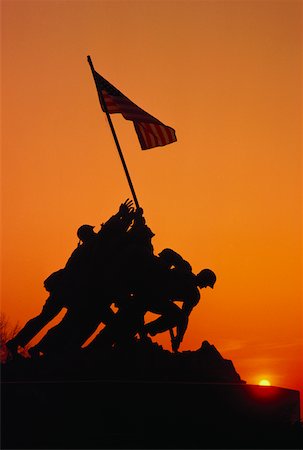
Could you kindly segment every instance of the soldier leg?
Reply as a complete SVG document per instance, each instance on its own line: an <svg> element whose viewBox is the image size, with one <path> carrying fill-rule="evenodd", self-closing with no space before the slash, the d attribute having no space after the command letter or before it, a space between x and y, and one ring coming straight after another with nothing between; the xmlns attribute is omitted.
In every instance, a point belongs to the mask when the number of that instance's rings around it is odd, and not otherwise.
<svg viewBox="0 0 303 450"><path fill-rule="evenodd" d="M122 344L127 342L135 336L140 329L140 326L142 322L142 316L143 312L139 309L137 305L127 305L119 310L115 315L111 321L107 324L87 347L90 350L99 350L110 347L116 344Z"/></svg>
<svg viewBox="0 0 303 450"><path fill-rule="evenodd" d="M157 334L168 330L174 327L184 320L184 314L181 308L180 308L174 303L170 301L164 301L156 305L148 307L150 311L157 314L162 314L159 318L153 321L146 324L145 327L146 332L152 336Z"/></svg>
<svg viewBox="0 0 303 450"><path fill-rule="evenodd" d="M109 323L115 314L114 313L109 306L90 308L84 305L69 309L61 322L49 330L47 333L36 346L32 348L30 353L34 354L38 354L41 352L44 354L50 354L75 351L79 350L86 341L96 330L101 322L105 323Z"/></svg>
<svg viewBox="0 0 303 450"><path fill-rule="evenodd" d="M40 332L49 322L59 314L63 307L61 299L53 294L51 294L45 303L39 315L29 320L25 325L14 338L7 342L6 344L9 350L13 353L17 353L18 346L25 347L26 344L32 340L34 336Z"/></svg>
<svg viewBox="0 0 303 450"><path fill-rule="evenodd" d="M79 349L90 337L97 329L100 323L105 323L103 324L108 325L114 320L115 314L109 306L105 306L101 307L90 308L83 312L79 311L78 316L74 324L67 342L66 347L68 349Z"/></svg>

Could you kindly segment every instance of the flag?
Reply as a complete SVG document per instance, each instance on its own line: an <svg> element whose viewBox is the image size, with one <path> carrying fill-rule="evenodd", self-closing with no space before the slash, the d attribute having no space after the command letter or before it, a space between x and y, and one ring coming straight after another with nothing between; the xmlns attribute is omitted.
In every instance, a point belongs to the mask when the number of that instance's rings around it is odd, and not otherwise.
<svg viewBox="0 0 303 450"><path fill-rule="evenodd" d="M106 113L102 98L102 96L109 114L121 113L125 119L133 122L142 150L144 150L159 146L163 146L176 141L175 129L165 125L157 119L140 108L117 89L93 69L93 73L102 109Z"/></svg>

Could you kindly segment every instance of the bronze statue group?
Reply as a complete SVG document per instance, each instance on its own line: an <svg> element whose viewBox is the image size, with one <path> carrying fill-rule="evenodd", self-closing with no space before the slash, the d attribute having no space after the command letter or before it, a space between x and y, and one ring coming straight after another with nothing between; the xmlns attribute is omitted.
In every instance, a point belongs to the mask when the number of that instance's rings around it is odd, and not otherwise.
<svg viewBox="0 0 303 450"><path fill-rule="evenodd" d="M102 323L104 327L84 349L96 351L129 344L136 339L150 341L151 337L168 330L171 334L172 350L177 353L187 327L190 313L200 300L199 288L213 287L216 280L214 272L209 269L203 269L196 276L192 271L191 265L172 249L166 248L155 256L152 241L154 234L146 224L141 208L135 209L131 200L127 199L120 207L117 213L102 225L97 233L92 225L82 225L77 232L79 243L64 267L50 275L44 282L44 287L50 293L39 315L29 320L14 338L9 340L6 344L12 358L18 356L20 347L24 347L51 321L65 308L66 313L60 322L49 330L37 344L28 350L32 358L79 351ZM146 323L144 315L148 312L155 313L159 318ZM176 326L176 334L172 331ZM183 304L178 306L175 302Z"/></svg>

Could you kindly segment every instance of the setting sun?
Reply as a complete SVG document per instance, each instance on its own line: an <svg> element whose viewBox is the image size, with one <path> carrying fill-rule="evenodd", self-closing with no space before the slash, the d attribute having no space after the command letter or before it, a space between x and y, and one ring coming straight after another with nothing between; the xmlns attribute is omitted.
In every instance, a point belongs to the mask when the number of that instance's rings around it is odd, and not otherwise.
<svg viewBox="0 0 303 450"><path fill-rule="evenodd" d="M271 386L271 385L270 381L266 379L263 379L259 381L259 385L262 386Z"/></svg>

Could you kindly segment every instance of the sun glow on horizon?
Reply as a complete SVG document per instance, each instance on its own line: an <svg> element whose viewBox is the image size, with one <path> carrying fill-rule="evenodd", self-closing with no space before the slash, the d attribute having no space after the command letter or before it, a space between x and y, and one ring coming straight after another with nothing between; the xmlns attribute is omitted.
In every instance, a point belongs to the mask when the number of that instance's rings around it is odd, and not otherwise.
<svg viewBox="0 0 303 450"><path fill-rule="evenodd" d="M262 386L271 386L271 384L269 380L267 379L262 379L259 381L259 385Z"/></svg>

